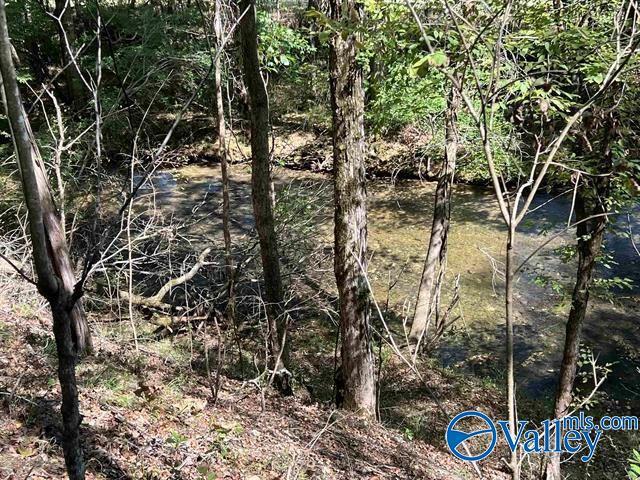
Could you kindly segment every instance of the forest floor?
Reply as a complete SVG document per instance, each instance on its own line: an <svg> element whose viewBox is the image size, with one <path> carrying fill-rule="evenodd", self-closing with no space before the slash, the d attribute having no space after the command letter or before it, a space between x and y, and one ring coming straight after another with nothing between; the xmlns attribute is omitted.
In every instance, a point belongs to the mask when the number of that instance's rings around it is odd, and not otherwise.
<svg viewBox="0 0 640 480"><path fill-rule="evenodd" d="M81 410L83 417L82 433L89 479L195 479L412 478L449 480L475 478L474 471L447 452L440 438L448 420L438 413L438 403L454 412L471 406L491 412L499 407L499 396L486 388L435 370L425 370L424 375L438 402L428 399L412 377L399 366L396 373L387 376L395 383L391 397L386 399L382 423L368 423L333 409L329 401L318 401L302 386L294 397L283 398L254 383L221 376L218 399L214 405L207 375L202 370L202 353L194 347L193 338L185 334L170 338L156 338L141 331L138 355L121 323L111 325L106 318L93 318L95 353L83 359L78 369ZM59 399L54 342L49 314L34 295L8 298L0 293L0 479L65 479L60 440ZM402 421L392 419L402 411L402 402L424 402L421 421L432 424L433 439L415 439L410 428L401 429ZM507 478L497 469L499 455L493 455L495 464L481 465L485 479Z"/></svg>

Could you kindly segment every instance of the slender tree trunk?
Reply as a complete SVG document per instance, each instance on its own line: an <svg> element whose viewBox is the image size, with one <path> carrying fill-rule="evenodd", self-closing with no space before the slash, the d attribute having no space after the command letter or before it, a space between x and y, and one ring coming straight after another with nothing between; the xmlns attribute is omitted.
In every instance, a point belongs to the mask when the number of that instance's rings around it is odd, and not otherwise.
<svg viewBox="0 0 640 480"><path fill-rule="evenodd" d="M55 0L55 4L54 15L60 18L60 22L55 21L58 32L60 49L61 68L65 68L64 73L66 88L66 98L67 102L74 105L77 110L83 107L86 99L84 93L82 83L79 77L77 69L73 62L72 55L75 55L73 48L75 41L75 32L73 26L73 7L70 0Z"/></svg>
<svg viewBox="0 0 640 480"><path fill-rule="evenodd" d="M62 402L61 410L63 423L63 448L66 468L70 480L83 480L85 476L85 470L80 438L80 432L81 416L79 410L78 390L76 380L76 371L77 356L73 339L72 320L66 305L62 302L51 302L53 317L53 327L58 359L58 376L61 388Z"/></svg>
<svg viewBox="0 0 640 480"><path fill-rule="evenodd" d="M585 185L578 189L575 203L576 221L580 223L576 226L578 262L576 281L572 295L572 303L566 327L564 348L554 408L554 418L559 419L568 414L573 397L572 391L576 375L582 327L585 319L596 261L600 254L608 217L604 215L608 211L606 203L610 193L610 184L609 175L585 180L585 182L593 182L593 186ZM610 173L612 166L612 156L610 141L614 130L613 125L607 124L604 128L603 152L600 173ZM547 465L546 476L547 480L562 480L560 454L551 454ZM584 220L595 215L603 215L590 220Z"/></svg>
<svg viewBox="0 0 640 480"><path fill-rule="evenodd" d="M514 348L513 305L514 261L516 230L512 219L507 239L507 244L505 272L505 305L506 361L506 375L508 407L508 418L510 431L516 433L516 391L514 367ZM511 453L510 463L511 473L512 480L519 480L520 476L520 469L517 450Z"/></svg>
<svg viewBox="0 0 640 480"><path fill-rule="evenodd" d="M54 201L51 195L51 190L44 165L23 106L19 98L18 109L20 116L21 128L24 129L30 150L29 157L33 164L33 172L35 179L35 191L41 207L41 213L40 218L44 225L44 232L47 248L47 255L52 263L56 275L66 292L72 294L74 290L76 281L74 269L71 262L63 226ZM79 354L91 349L92 345L91 336L83 306L82 299L78 299L74 304L70 313L72 321L72 327L74 343ZM8 117L11 100L5 101L8 97L7 89L11 86L4 87L4 82L0 78L0 83L3 87L2 94ZM22 172L22 163L19 164ZM10 127L13 127L10 120Z"/></svg>
<svg viewBox="0 0 640 480"><path fill-rule="evenodd" d="M363 75L361 67L356 60L358 38L352 33L345 38L339 33L332 37L330 48L330 66L331 100L333 123L333 141L335 220L334 232L335 246L334 267L340 304L341 359L342 407L359 412L365 416L374 417L376 410L376 398L374 372L374 361L371 348L370 315L370 295L366 283L367 256L367 220L366 201ZM336 21L360 21L363 6L353 0L331 0L330 7L331 18Z"/></svg>
<svg viewBox="0 0 640 480"><path fill-rule="evenodd" d="M275 196L271 178L269 136L270 130L268 97L265 84L261 74L258 51L255 0L240 0L240 14L246 11L240 22L244 75L250 102L252 168L252 198L254 215L259 238L265 288L265 299L269 330L268 336L270 367L276 374L275 380L276 386L283 394L292 394L292 389L290 374L288 368L288 346L286 340L287 317L283 307L284 293L280 270L278 246L273 209Z"/></svg>
<svg viewBox="0 0 640 480"><path fill-rule="evenodd" d="M222 177L223 209L223 233L225 248L225 262L227 282L228 303L227 308L227 316L231 322L235 322L234 265L231 250L232 246L230 228L230 201L229 196L230 184L229 160L226 139L226 132L224 112L224 105L222 91L222 79L221 56L217 54L214 79L215 85L218 138L218 146L221 164ZM215 0L214 32L216 37L217 48L221 50L223 41L222 14L222 0Z"/></svg>
<svg viewBox="0 0 640 480"><path fill-rule="evenodd" d="M445 121L445 153L436 188L432 224L429 243L418 294L415 311L409 338L411 342L419 346L424 336L427 332L433 315L433 308L437 301L436 297L438 290L436 283L436 278L442 278L442 270L446 268L445 259L451 212L451 195L458 149L457 112L460 104L460 96L456 89L452 87L449 93L448 104Z"/></svg>
<svg viewBox="0 0 640 480"><path fill-rule="evenodd" d="M75 283L71 281L73 274L65 240L49 190L43 166L24 111L11 55L4 0L0 0L0 65L3 99L19 164L23 191L28 212L30 233L37 276L38 290L48 301L51 306L58 357L58 374L62 392L63 448L68 475L71 480L84 480L84 467L79 437L80 416L75 375L75 367L78 353L89 342L88 330L81 303L73 301Z"/></svg>
<svg viewBox="0 0 640 480"><path fill-rule="evenodd" d="M596 259L600 252L607 217L599 217L590 222L585 222L577 226L578 244L578 266L576 280L572 297L572 303L566 327L565 342L554 409L554 418L562 418L568 414L573 396L572 391L576 374L582 326L585 318ZM551 454L547 467L547 480L561 480L560 454ZM585 207L585 200L579 192L576 199L576 220L580 221L590 216Z"/></svg>

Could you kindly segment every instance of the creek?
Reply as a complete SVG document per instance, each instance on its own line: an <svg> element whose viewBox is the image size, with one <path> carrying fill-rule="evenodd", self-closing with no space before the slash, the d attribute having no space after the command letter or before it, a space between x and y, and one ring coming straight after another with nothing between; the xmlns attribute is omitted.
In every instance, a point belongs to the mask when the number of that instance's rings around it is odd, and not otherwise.
<svg viewBox="0 0 640 480"><path fill-rule="evenodd" d="M501 272L505 249L505 230L491 189L456 184L453 195L446 291L450 292L455 274L460 274L460 304L456 311L460 318L434 353L444 365L463 369L481 377L489 377L502 384L504 358L504 322ZM618 214L606 238L607 268L600 266L598 273L599 278L626 278L633 282L632 288L612 288L606 296L592 295L583 333L583 343L597 355L599 364L613 363L604 391L620 404L620 415L639 407L640 359L636 351L640 334L640 258L629 236L629 227L640 245L640 210ZM575 244L575 229L568 229L531 259L517 279L515 333L518 388L529 398L550 401L553 395L564 339L564 330L576 266L575 259L563 262L557 250ZM369 272L377 302L384 303L389 300L390 307L399 315L414 301L425 255L431 219L434 184L415 180L373 180L368 185ZM202 218L195 227L204 241L221 241L221 198L220 166L190 165L173 170L158 172L142 190L155 192L156 202L162 211L177 218L195 214ZM566 229L571 203L571 192L557 198L547 193L539 194L520 228L517 240L517 256L521 261L551 236ZM329 177L323 174L275 168L274 179L278 193L295 186L300 190L318 189L321 214L315 220L324 248L330 251L332 244L332 191ZM253 227L250 193L250 170L245 165L235 165L232 172L231 198L234 235L246 235ZM327 267L329 288L331 268Z"/></svg>

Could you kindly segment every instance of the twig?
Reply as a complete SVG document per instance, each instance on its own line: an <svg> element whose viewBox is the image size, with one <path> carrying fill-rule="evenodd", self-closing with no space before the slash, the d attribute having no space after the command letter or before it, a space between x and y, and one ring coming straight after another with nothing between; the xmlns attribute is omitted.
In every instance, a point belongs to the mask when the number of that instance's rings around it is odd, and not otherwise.
<svg viewBox="0 0 640 480"><path fill-rule="evenodd" d="M11 260L6 256L4 254L0 253L0 258L1 258L7 263L25 280L31 284L37 287L37 282L30 278L21 268L14 264L12 260Z"/></svg>

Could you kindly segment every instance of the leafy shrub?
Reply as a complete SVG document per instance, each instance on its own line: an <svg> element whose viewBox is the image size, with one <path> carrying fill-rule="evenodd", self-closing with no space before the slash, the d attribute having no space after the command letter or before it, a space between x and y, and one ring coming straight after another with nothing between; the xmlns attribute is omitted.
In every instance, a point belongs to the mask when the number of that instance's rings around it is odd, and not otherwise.
<svg viewBox="0 0 640 480"><path fill-rule="evenodd" d="M629 460L629 466L628 475L631 480L640 480L640 454L635 448L632 452L632 456Z"/></svg>

